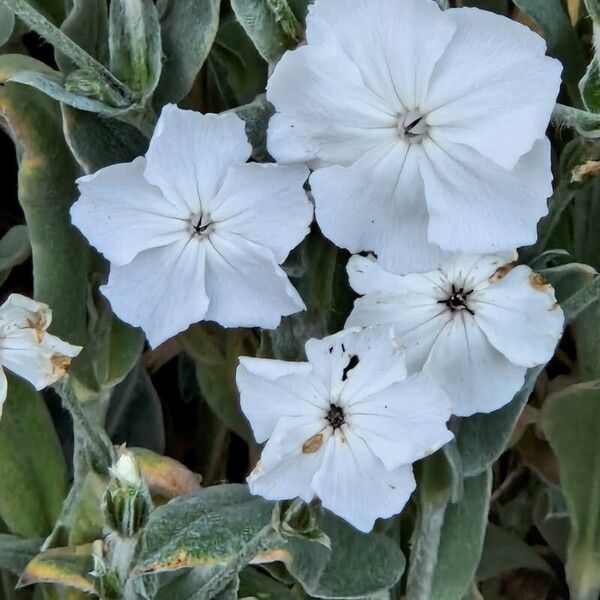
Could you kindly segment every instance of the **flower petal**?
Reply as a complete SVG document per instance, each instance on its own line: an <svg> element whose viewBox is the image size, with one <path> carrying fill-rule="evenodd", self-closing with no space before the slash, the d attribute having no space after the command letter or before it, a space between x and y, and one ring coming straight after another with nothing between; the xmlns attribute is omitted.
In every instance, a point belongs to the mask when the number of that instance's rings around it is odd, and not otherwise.
<svg viewBox="0 0 600 600"><path fill-rule="evenodd" d="M558 61L545 56L545 42L540 36L516 21L485 11L472 8L446 10L445 15L456 24L456 31L443 56L436 65L422 110L427 113L426 122L436 130L436 135L448 142L466 144L499 166L508 169L513 169L521 156L530 151L535 141L543 137L560 87L562 66Z"/></svg>
<svg viewBox="0 0 600 600"><path fill-rule="evenodd" d="M358 67L366 86L383 99L396 99L396 108L414 109L419 105L426 93L434 66L443 54L453 35L456 25L441 12L435 3L418 0L379 0L375 3L371 0L318 0L309 9L307 20L307 39L309 44L321 44L329 42L333 35L348 56Z"/></svg>
<svg viewBox="0 0 600 600"><path fill-rule="evenodd" d="M328 398L337 398L343 407L349 404L405 378L406 372L404 353L394 344L389 326L379 328L358 328L346 329L322 339L311 339L306 342L305 349L308 360L313 366L315 375L322 384Z"/></svg>
<svg viewBox="0 0 600 600"><path fill-rule="evenodd" d="M421 369L435 340L450 318L450 312L444 304L439 301L448 297L445 288L450 286L440 271L392 277L392 273L357 258L353 264L351 283L359 279L359 287L368 294L356 300L353 309L346 322L346 327L383 325L387 324L393 326L393 333L396 344L405 348L407 365L409 372ZM367 277L362 276L360 270L366 265L368 270Z"/></svg>
<svg viewBox="0 0 600 600"><path fill-rule="evenodd" d="M0 307L0 330L4 336L14 329L33 328L38 330L41 335L50 326L52 319L52 312L46 304L38 302L20 294L10 294L5 302Z"/></svg>
<svg viewBox="0 0 600 600"><path fill-rule="evenodd" d="M519 255L514 251L501 254L493 255L467 255L459 254L453 255L449 261L443 265L442 269L445 273L448 280L453 283L456 289L464 288L467 292L483 284L487 287L490 279L498 269L517 259Z"/></svg>
<svg viewBox="0 0 600 600"><path fill-rule="evenodd" d="M464 311L459 311L442 330L432 348L424 369L442 388L448 395L452 403L452 413L459 416L469 416L478 412L491 412L508 403L523 384L526 368L514 365L491 345L472 317Z"/></svg>
<svg viewBox="0 0 600 600"><path fill-rule="evenodd" d="M309 363L297 363L278 360L244 357L240 357L240 363L236 372L236 382L239 390L241 408L250 423L257 442L262 443L272 435L278 420L284 417L310 417L314 420L319 420L327 411L328 406L326 390L320 386L312 375L313 369Z"/></svg>
<svg viewBox="0 0 600 600"><path fill-rule="evenodd" d="M316 205L316 219L325 236L336 244L353 252L374 251L382 265L398 273L428 270L439 266L443 260L443 254L439 248L427 241L427 209L424 199L422 181L418 170L419 148L415 145L409 146L400 140L371 151L350 167L333 166L315 171L310 178L311 189Z"/></svg>
<svg viewBox="0 0 600 600"><path fill-rule="evenodd" d="M230 168L218 195L210 206L210 218L216 222L216 231L227 230L271 250L277 262L281 264L285 260L291 249L298 245L308 233L314 210L302 186L308 177L308 169L303 166L295 166L285 167L272 164L249 163Z"/></svg>
<svg viewBox="0 0 600 600"><path fill-rule="evenodd" d="M285 54L276 66L269 80L267 88L267 98L274 105L277 112L270 120L267 133L269 153L281 164L301 162L317 166L336 164L349 165L374 146L397 137L396 124L396 109L391 108L364 85L359 71L338 46L329 44L321 46L303 46Z"/></svg>
<svg viewBox="0 0 600 600"><path fill-rule="evenodd" d="M206 258L206 288L210 301L206 315L206 320L213 320L225 327L261 327L267 329L275 329L283 317L305 309L304 303L282 269L276 262L271 251L240 236L227 231L222 230L209 235Z"/></svg>
<svg viewBox="0 0 600 600"><path fill-rule="evenodd" d="M292 499L298 497L307 502L313 500L312 480L323 461L328 434L323 421L310 417L285 417L279 420L271 437L264 448L259 462L247 479L251 493L272 500Z"/></svg>
<svg viewBox="0 0 600 600"><path fill-rule="evenodd" d="M123 320L132 325L142 327L152 347L155 347L179 332L184 331L189 325L204 320L209 302L205 289L205 280L206 244L193 237L161 248L147 250L141 253L127 266L111 266L108 283L100 288L102 293L108 298L115 313Z"/></svg>
<svg viewBox="0 0 600 600"><path fill-rule="evenodd" d="M547 211L547 199L551 193L550 145L546 138L535 143L531 152L523 156L512 171L507 171L489 161L467 146L452 144L440 139L429 138L422 143L427 157L420 162L420 168L424 183L429 215L428 238L444 249L476 254L511 250L517 247L533 243L537 238L536 223Z"/></svg>
<svg viewBox="0 0 600 600"><path fill-rule="evenodd" d="M350 358L341 378L346 380L340 395L340 400L344 409L359 403L365 398L384 389L397 382L404 380L407 375L406 364L404 352L394 342L391 332L391 326L365 328L355 332L350 330L343 339L342 348Z"/></svg>
<svg viewBox="0 0 600 600"><path fill-rule="evenodd" d="M110 262L121 265L127 264L137 255L144 250L169 244L185 236L189 226L189 213L184 206L174 205L162 195L160 189L148 183L143 175L146 163L142 156L129 163L112 165L77 180L81 197L72 205L70 212L72 221L94 247L100 251Z"/></svg>
<svg viewBox="0 0 600 600"><path fill-rule="evenodd" d="M70 365L71 359L79 354L81 347L71 345L45 332L40 340L40 332L33 328L13 329L0 343L0 363L8 369L29 382L38 390L42 389L60 379L65 373Z"/></svg>
<svg viewBox="0 0 600 600"><path fill-rule="evenodd" d="M205 115L195 111L181 109L171 104L164 107L159 118L146 155L147 163L145 171L145 178L160 189L172 202L186 206L189 213L196 214L215 197L224 181L228 169L234 165L245 163L250 156L252 148L247 139L244 121L233 113L211 114Z"/></svg>
<svg viewBox="0 0 600 600"><path fill-rule="evenodd" d="M514 268L506 275L478 293L473 295L472 303L476 321L494 347L515 364L527 367L532 367L549 361L562 334L564 323L564 315L556 300L553 288L540 276L532 272L529 267L522 265Z"/></svg>
<svg viewBox="0 0 600 600"><path fill-rule="evenodd" d="M451 440L454 435L445 427L451 413L451 404L445 393L426 374L418 373L405 380L394 384L356 403L347 411L346 420L350 428L365 441L370 449L382 462L387 470L392 470L402 465L410 464L431 454Z"/></svg>
<svg viewBox="0 0 600 600"><path fill-rule="evenodd" d="M313 479L313 489L321 500L323 506L341 517L363 532L371 532L376 518L387 518L401 512L416 486L411 466L402 466L392 471L386 470L383 464L370 450L364 440L345 427L337 430L327 443L322 465Z"/></svg>

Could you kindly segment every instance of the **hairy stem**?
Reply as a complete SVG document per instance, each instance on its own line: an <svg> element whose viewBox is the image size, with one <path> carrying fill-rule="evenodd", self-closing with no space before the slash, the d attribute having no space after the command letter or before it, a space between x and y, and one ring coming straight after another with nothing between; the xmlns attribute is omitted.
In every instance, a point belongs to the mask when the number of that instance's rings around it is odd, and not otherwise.
<svg viewBox="0 0 600 600"><path fill-rule="evenodd" d="M52 45L70 58L79 68L95 73L99 80L103 81L120 95L126 104L132 104L134 100L133 92L119 80L105 67L74 42L25 0L0 0L0 2L9 8L26 24Z"/></svg>

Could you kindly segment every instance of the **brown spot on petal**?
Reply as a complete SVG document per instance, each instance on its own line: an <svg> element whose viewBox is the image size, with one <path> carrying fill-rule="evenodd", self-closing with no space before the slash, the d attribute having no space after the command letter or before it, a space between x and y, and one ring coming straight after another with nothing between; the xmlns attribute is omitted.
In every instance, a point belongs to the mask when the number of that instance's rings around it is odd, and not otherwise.
<svg viewBox="0 0 600 600"><path fill-rule="evenodd" d="M321 447L323 443L323 435L320 433L314 435L305 442L302 447L302 452L305 454L309 454L317 452Z"/></svg>
<svg viewBox="0 0 600 600"><path fill-rule="evenodd" d="M490 282L496 282L504 278L514 267L514 263L510 263L502 266L498 268L490 278Z"/></svg>
<svg viewBox="0 0 600 600"><path fill-rule="evenodd" d="M38 310L34 317L27 320L29 326L34 330L35 328L37 344L41 343L44 337L48 322L47 319L47 314L45 310Z"/></svg>
<svg viewBox="0 0 600 600"><path fill-rule="evenodd" d="M540 291L545 291L550 285L548 280L541 275L537 273L531 273L529 276L529 281L532 286L536 289Z"/></svg>
<svg viewBox="0 0 600 600"><path fill-rule="evenodd" d="M58 374L62 375L66 373L69 369L71 362L71 358L67 356L63 355L59 353L54 353L50 359L52 365L54 369L54 374Z"/></svg>

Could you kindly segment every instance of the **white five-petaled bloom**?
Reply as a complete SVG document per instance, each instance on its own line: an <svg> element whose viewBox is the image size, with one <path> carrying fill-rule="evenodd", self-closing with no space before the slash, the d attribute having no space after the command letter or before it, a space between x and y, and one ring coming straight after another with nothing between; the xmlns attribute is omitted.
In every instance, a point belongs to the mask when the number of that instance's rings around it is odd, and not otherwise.
<svg viewBox="0 0 600 600"><path fill-rule="evenodd" d="M307 502L318 496L324 506L363 531L370 531L376 518L389 517L401 511L415 487L411 464L437 450L453 437L445 426L450 414L450 404L445 394L422 373L407 377L402 351L393 342L389 328L353 328L320 340L310 339L305 346L308 363L242 357L236 374L242 408L259 443L267 441L260 460L248 479L251 492L272 500L299 498Z"/></svg>
<svg viewBox="0 0 600 600"><path fill-rule="evenodd" d="M60 379L66 372L72 359L80 353L81 347L72 345L46 332L52 317L51 311L47 305L18 294L11 294L0 308L0 416L7 393L7 380L3 370L3 366L31 383L38 391Z"/></svg>
<svg viewBox="0 0 600 600"><path fill-rule="evenodd" d="M439 269L421 274L398 275L384 269L373 258L357 256L351 257L348 267L351 287L364 297L357 300L346 325L392 325L396 342L406 348L408 370L422 370L430 374L446 392L452 402L453 414L465 417L477 412L491 412L509 402L522 385L527 368L548 362L562 333L564 318L551 286L543 277L523 265L512 268L509 263L517 254L475 256L455 255Z"/></svg>
<svg viewBox="0 0 600 600"><path fill-rule="evenodd" d="M309 173L304 166L282 167L272 164L246 163L252 150L245 133L244 122L234 114L202 114L168 105L162 111L145 157L139 157L130 163L112 165L78 180L81 196L71 209L72 221L88 239L111 263L108 283L101 288L117 315L126 322L143 328L151 345L155 346L200 320L213 320L226 327L247 326L275 328L282 317L305 309L304 303L280 266L290 252L306 235L312 218L312 207L302 186Z"/></svg>
<svg viewBox="0 0 600 600"><path fill-rule="evenodd" d="M560 84L561 63L545 55L545 40L522 25L484 10L461 8L443 11L431 0L316 0L307 17L307 44L283 55L268 82L267 96L277 109L268 128L268 149L280 164L306 163L316 171L309 178L316 206L316 219L327 238L353 252L374 251L385 266L404 273L434 269L444 261L446 251L472 253L501 252L536 241L536 223L547 211L546 200L551 193L550 147L545 132Z"/></svg>

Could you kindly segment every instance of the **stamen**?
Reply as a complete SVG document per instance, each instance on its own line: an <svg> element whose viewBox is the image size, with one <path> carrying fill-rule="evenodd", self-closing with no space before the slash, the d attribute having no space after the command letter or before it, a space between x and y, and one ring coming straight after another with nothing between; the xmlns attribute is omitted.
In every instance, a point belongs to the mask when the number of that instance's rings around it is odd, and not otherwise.
<svg viewBox="0 0 600 600"><path fill-rule="evenodd" d="M467 298L474 290L465 291L463 287L459 287L458 291L453 283L451 289L451 295L447 299L438 301L438 303L447 305L451 311L465 310L472 315L476 314L467 304Z"/></svg>
<svg viewBox="0 0 600 600"><path fill-rule="evenodd" d="M345 423L345 419L343 409L339 406L335 404L331 403L326 418L334 430L339 428Z"/></svg>

